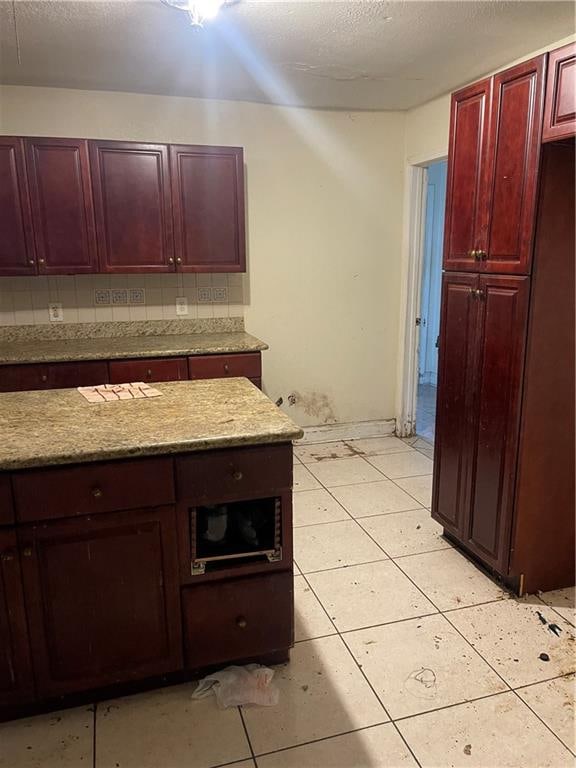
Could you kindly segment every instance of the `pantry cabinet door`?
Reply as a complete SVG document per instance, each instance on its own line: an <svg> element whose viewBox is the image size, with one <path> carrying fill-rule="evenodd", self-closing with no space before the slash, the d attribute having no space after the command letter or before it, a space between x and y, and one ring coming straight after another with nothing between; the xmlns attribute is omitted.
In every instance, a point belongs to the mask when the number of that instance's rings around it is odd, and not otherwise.
<svg viewBox="0 0 576 768"><path fill-rule="evenodd" d="M25 143L38 268L39 274L84 274L98 271L94 217L90 179L87 141L82 139L28 138Z"/></svg>
<svg viewBox="0 0 576 768"><path fill-rule="evenodd" d="M541 140L545 66L545 57L541 56L512 68L495 76L492 100L490 138L491 175L490 202L490 223L486 253L483 259L483 272L529 274L531 266Z"/></svg>
<svg viewBox="0 0 576 768"><path fill-rule="evenodd" d="M245 272L245 231L243 149L238 147L197 146L170 146L170 157L174 214L176 261L179 270L193 272Z"/></svg>
<svg viewBox="0 0 576 768"><path fill-rule="evenodd" d="M168 155L167 145L109 141L90 141L89 147L94 196L99 257L101 271L111 273L167 272L174 270L173 236Z"/></svg>
<svg viewBox="0 0 576 768"><path fill-rule="evenodd" d="M479 252L485 250L488 220L488 159L489 121L492 81L487 79L452 94L450 133L444 243L444 270L478 270Z"/></svg>
<svg viewBox="0 0 576 768"><path fill-rule="evenodd" d="M462 535L466 511L470 498L470 471L473 422L471 418L473 403L474 360L477 341L478 303L477 295L479 280L479 275L445 272L443 276L441 307L441 320L439 352L438 387L433 488L432 515L447 531L458 537Z"/></svg>
<svg viewBox="0 0 576 768"><path fill-rule="evenodd" d="M0 708L26 703L33 698L33 682L25 611L19 557L14 529L0 529Z"/></svg>
<svg viewBox="0 0 576 768"><path fill-rule="evenodd" d="M48 697L173 672L181 667L182 651L175 515L173 506L114 513L63 520L22 527L19 532L26 598L36 681L40 697Z"/></svg>
<svg viewBox="0 0 576 768"><path fill-rule="evenodd" d="M485 275L480 277L479 313L477 355L473 365L477 373L474 389L475 405L474 409L475 429L471 500L462 542L487 564L501 573L507 573L514 499L520 413L529 295L529 278Z"/></svg>
<svg viewBox="0 0 576 768"><path fill-rule="evenodd" d="M23 140L15 137L0 136L0 275L31 275L36 274L35 256L30 203L25 168Z"/></svg>

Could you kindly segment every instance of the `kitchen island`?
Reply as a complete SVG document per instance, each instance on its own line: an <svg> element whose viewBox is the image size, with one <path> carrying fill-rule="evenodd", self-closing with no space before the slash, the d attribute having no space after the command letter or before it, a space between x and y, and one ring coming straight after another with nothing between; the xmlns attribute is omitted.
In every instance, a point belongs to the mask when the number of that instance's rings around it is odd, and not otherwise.
<svg viewBox="0 0 576 768"><path fill-rule="evenodd" d="M81 696L96 698L138 685L152 685L197 674L200 670L237 661L256 660L269 663L286 660L293 641L292 529L292 441L303 434L272 402L245 378L157 383L158 397L93 404L75 389L0 394L0 716L8 717L36 706L51 707Z"/></svg>

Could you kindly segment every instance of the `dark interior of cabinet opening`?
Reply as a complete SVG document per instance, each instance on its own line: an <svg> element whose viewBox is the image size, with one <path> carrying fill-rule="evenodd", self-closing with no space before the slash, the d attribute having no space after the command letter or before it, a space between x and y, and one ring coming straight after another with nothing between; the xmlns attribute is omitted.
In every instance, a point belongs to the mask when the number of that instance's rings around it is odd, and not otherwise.
<svg viewBox="0 0 576 768"><path fill-rule="evenodd" d="M234 560L234 565L239 566L244 562L252 562L256 559L266 561L268 556L279 550L281 543L280 499L274 497L225 503L207 506L200 506L190 510L191 559L193 563L204 563L207 570L230 566L230 560Z"/></svg>

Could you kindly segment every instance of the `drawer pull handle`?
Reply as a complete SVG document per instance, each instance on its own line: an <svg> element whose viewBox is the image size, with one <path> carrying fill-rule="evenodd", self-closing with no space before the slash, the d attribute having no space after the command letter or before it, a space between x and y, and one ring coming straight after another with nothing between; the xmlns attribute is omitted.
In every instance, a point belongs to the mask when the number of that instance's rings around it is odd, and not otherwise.
<svg viewBox="0 0 576 768"><path fill-rule="evenodd" d="M152 376L152 370L150 369L148 369L146 373L148 379L149 377L149 380Z"/></svg>
<svg viewBox="0 0 576 768"><path fill-rule="evenodd" d="M94 488L93 488L91 493L92 493L93 498L97 499L102 497L103 496L103 492L101 488L97 487L96 487Z"/></svg>
<svg viewBox="0 0 576 768"><path fill-rule="evenodd" d="M229 372L229 368L228 364L224 364L224 370L227 374Z"/></svg>
<svg viewBox="0 0 576 768"><path fill-rule="evenodd" d="M32 555L32 548L30 547L25 547L22 551L22 555L27 558L31 557Z"/></svg>
<svg viewBox="0 0 576 768"><path fill-rule="evenodd" d="M232 474L234 480L239 481L243 479L243 473L239 470L237 470L233 472L233 476Z"/></svg>
<svg viewBox="0 0 576 768"><path fill-rule="evenodd" d="M41 380L42 382L46 382L48 378L49 377L45 374L42 374L41 376Z"/></svg>
<svg viewBox="0 0 576 768"><path fill-rule="evenodd" d="M11 550L7 550L0 554L0 561L5 562L13 561L15 557L15 553Z"/></svg>
<svg viewBox="0 0 576 768"><path fill-rule="evenodd" d="M247 621L245 617L243 616L238 616L236 620L236 623L239 628L244 629L247 627Z"/></svg>

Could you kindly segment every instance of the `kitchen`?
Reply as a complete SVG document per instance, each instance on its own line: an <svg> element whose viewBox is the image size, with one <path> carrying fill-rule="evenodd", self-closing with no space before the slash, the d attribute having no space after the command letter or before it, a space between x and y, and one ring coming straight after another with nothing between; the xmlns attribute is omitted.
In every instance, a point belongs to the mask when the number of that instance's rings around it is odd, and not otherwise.
<svg viewBox="0 0 576 768"><path fill-rule="evenodd" d="M571 746L563 701L573 684L573 468L570 426L548 430L560 405L568 409L574 369L537 362L560 359L570 342L570 257L573 252L573 163L572 29L563 4L529 4L493 20L478 3L476 24L505 24L512 41L489 47L482 62L462 51L461 73L409 80L326 78L284 67L286 79L301 88L299 105L278 77L263 78L229 33L261 14L269 29L336 25L333 46L343 50L348 22L368 39L371 24L383 38L424 18L450 28L439 4L350 4L352 21L340 17L337 4L308 4L295 22L290 4L232 4L198 29L179 11L157 4L120 4L107 20L107 35L135 32L112 73L90 37L103 20L96 4L52 4L0 8L12 22L1 101L2 187L0 265L0 404L3 440L0 461L6 695L0 737L0 765L33 765L240 765L569 764ZM400 411L410 300L411 205L410 169L447 154L449 171L444 262L446 299L440 353L436 450L415 435ZM277 707L219 710L209 701L192 702L193 681L208 669L251 660L273 666L281 696ZM149 61L145 42L165 35L174 40L173 64L212 62L214 81L182 83ZM246 533L246 520L263 521L263 540L214 558L205 537L217 512ZM516 186L501 187L499 207L482 203L494 167L507 160ZM504 381L488 377L503 359L512 361L513 410L495 409ZM485 240L488 225L509 204L499 226L509 264L503 267ZM478 412L492 444L471 457L470 413ZM496 752L480 712L511 740L510 754ZM506 217L523 231L519 259L510 257ZM84 43L85 63L65 41L67 23ZM485 497L473 501L472 472L485 472ZM439 30L418 42L438 55L443 38ZM230 78L232 53L244 65L243 82ZM502 108L502 155L491 133ZM46 31L64 34L58 59ZM485 387L470 378L484 358ZM481 309L494 289L496 314ZM510 648L495 639L510 624ZM521 301L501 302L522 283ZM164 734L156 720L159 712L171 721ZM550 329L550 312L569 319ZM495 714L506 704L510 713L502 725ZM557 518L547 525L549 493ZM210 45L223 56L215 65Z"/></svg>

